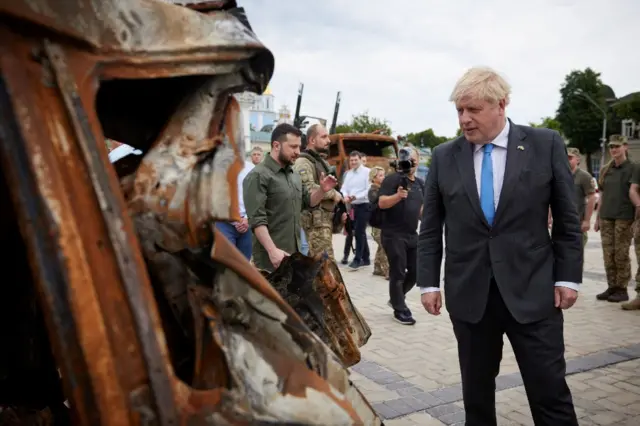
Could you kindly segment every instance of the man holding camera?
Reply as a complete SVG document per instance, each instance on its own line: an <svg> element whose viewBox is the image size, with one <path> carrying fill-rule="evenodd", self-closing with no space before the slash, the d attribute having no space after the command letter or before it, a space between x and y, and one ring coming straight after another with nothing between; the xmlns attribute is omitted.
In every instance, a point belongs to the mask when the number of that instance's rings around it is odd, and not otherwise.
<svg viewBox="0 0 640 426"><path fill-rule="evenodd" d="M381 237L382 245L387 255L389 264L389 285L390 303L394 311L394 319L398 322L405 325L415 325L415 320L405 302L405 296L416 283L417 261L417 233L418 221L422 211L423 201L424 182L419 178L415 176L419 158L417 150L410 147L405 147L400 150L395 172L384 179L380 188L378 205L384 212L384 218L381 228Z"/></svg>

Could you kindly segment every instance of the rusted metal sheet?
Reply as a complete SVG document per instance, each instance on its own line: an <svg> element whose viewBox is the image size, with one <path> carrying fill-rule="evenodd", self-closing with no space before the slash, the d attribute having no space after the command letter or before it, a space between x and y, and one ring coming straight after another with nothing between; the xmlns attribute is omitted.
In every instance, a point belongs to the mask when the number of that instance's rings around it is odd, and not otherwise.
<svg viewBox="0 0 640 426"><path fill-rule="evenodd" d="M300 299L314 310L316 318L306 315L301 319L260 274L240 275L241 271L256 271L214 228L212 220L238 220L236 177L243 166L242 114L237 102L224 88L237 85L231 76L204 81L193 93L186 96L132 176L123 177L123 189L155 288L168 302L165 328L174 330L174 339L195 342L197 359L175 346L172 356L176 370L193 362L195 375L185 371L182 378L198 389L226 389L212 408L218 424L233 424L235 418L248 422L296 422L304 424L359 424L365 419L375 422L375 414L348 380L348 372L337 359L351 365L359 360L359 347L369 338L370 331L349 299L338 270L320 260L309 277L279 277L277 288L281 293ZM302 257L294 255L286 264L290 267L301 266ZM225 359L224 367L208 353ZM292 271L285 266L278 270L285 274ZM284 386L264 385L281 381ZM338 391L328 393L328 384ZM282 286L291 283L289 291ZM211 256L206 247L213 247Z"/></svg>
<svg viewBox="0 0 640 426"><path fill-rule="evenodd" d="M204 13L182 6L153 1L27 0L20 2L0 2L0 176L6 190L0 191L3 208L0 217L2 244L15 249L15 260L4 266L13 285L28 286L33 293L24 299L14 298L16 309L26 315L35 296L47 331L35 315L30 323L41 330L36 345L13 345L12 355L25 361L7 380L25 379L28 371L40 371L56 380L36 393L22 392L20 401L0 400L0 406L11 403L13 413L48 408L58 422L65 417L62 398L68 399L72 424L96 426L102 425L297 424L381 424L362 394L350 383L348 370L258 272L214 228L215 220L237 220L238 195L235 183L244 155L240 108L231 95L245 90L262 93L273 72L273 56L259 41L232 2L208 3ZM116 170L129 175L119 179L109 163L105 141L108 137L143 150L143 158ZM34 349L51 346L53 355L41 350L42 360L28 356ZM65 397L54 390L59 370ZM1 366L0 371L11 372L14 364ZM18 224L20 233L3 232Z"/></svg>
<svg viewBox="0 0 640 426"><path fill-rule="evenodd" d="M272 285L318 337L330 347L346 366L356 365L361 359L359 348L365 344L371 335L371 330L351 300L338 267L326 254L321 254L314 258L295 253L289 257L285 258L279 267L271 273L261 271Z"/></svg>
<svg viewBox="0 0 640 426"><path fill-rule="evenodd" d="M74 0L70 1L48 0L0 1L0 12L21 19L40 25L54 31L74 38L88 44L99 52L110 53L139 53L144 55L180 52L195 56L199 53L209 53L218 49L243 51L246 56L251 56L251 50L263 48L257 37L229 12L225 11L206 15L179 5L155 0L136 0L132 1L110 0ZM141 58L131 58L142 62Z"/></svg>
<svg viewBox="0 0 640 426"><path fill-rule="evenodd" d="M336 167L337 176L341 178L345 172L349 169L348 164L349 155L351 151L356 150L367 154L367 166L381 166L386 170L390 170L389 164L390 158L384 155L382 146L391 148L393 157L397 157L398 153L398 145L396 139L390 136L377 133L340 133L330 135L330 143L335 146L335 154L328 158L329 164Z"/></svg>

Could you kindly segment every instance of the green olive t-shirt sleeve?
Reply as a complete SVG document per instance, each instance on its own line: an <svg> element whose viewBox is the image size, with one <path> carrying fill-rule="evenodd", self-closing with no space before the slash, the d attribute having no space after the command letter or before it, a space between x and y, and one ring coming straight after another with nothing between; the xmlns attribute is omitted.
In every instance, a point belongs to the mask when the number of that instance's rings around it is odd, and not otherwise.
<svg viewBox="0 0 640 426"><path fill-rule="evenodd" d="M595 186L593 178L588 174L583 172L581 180L581 186L585 196L591 195L591 194L595 193Z"/></svg>
<svg viewBox="0 0 640 426"><path fill-rule="evenodd" d="M630 183L632 184L636 184L640 185L640 164L634 164L633 170L631 176Z"/></svg>

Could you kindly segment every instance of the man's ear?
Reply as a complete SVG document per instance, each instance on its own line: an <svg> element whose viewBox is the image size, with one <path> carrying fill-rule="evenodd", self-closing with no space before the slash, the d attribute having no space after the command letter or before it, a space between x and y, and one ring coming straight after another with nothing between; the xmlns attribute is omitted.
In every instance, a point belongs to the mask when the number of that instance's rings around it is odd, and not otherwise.
<svg viewBox="0 0 640 426"><path fill-rule="evenodd" d="M506 103L506 99L501 99L498 103L498 105L502 111L505 111L507 102Z"/></svg>

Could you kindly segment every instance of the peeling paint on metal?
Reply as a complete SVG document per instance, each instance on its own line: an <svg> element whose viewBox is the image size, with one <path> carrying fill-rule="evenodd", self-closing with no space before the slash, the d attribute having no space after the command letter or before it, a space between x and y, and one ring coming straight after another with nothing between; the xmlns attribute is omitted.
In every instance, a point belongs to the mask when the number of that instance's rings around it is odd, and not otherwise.
<svg viewBox="0 0 640 426"><path fill-rule="evenodd" d="M216 221L238 219L237 177L245 154L242 114L233 94L248 90L261 93L273 73L273 57L252 31L230 12L210 8L235 7L235 1L203 2L198 5L173 5L151 0L26 0L22 2L0 2L0 47L3 54L0 74L7 79L19 126L27 135L24 173L33 173L48 228L38 235L56 250L49 261L62 271L56 287L40 280L40 288L49 291L44 306L68 312L67 324L51 318L51 337L62 349L58 355L72 410L88 424L118 424L135 426L141 421L167 426L183 424L245 425L261 420L311 424L380 425L378 417L349 379L349 372L330 348L311 331L252 265L214 227ZM122 177L123 198L119 195L105 154L99 113L91 110L100 79L155 79L197 75L202 86L184 92L184 100L174 111L132 175ZM174 302L199 326L186 330L193 339L195 371L191 383L174 368L168 355L178 348L170 338L177 326L158 322L171 316ZM348 297L332 274L324 285L327 297L337 304ZM4 25L4 15L31 22L27 27ZM160 312L161 301L169 303L169 313ZM61 341L61 336L71 336L73 343ZM43 85L45 70L52 77ZM188 7L207 9L204 14ZM69 334L61 327L74 327Z"/></svg>

